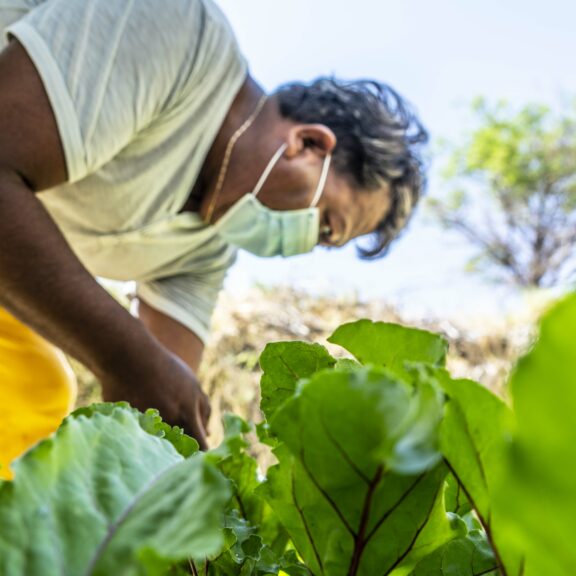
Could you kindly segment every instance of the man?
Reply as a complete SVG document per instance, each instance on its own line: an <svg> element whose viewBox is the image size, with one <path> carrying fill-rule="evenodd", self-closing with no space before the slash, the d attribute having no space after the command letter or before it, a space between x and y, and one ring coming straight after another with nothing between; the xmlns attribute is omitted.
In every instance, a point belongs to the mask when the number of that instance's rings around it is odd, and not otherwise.
<svg viewBox="0 0 576 576"><path fill-rule="evenodd" d="M101 381L105 400L126 400L138 408L157 407L166 421L182 426L206 446L205 426L210 408L196 378L216 296L238 247L266 256L295 254L311 250L317 243L338 247L359 236L373 233L374 245L363 256L380 256L403 227L420 195L423 178L417 148L427 135L398 95L376 82L343 83L330 79L285 86L268 98L249 74L227 21L211 0L73 0L14 0L0 15L9 41L0 56L0 303L7 311L0 318L0 365L5 367L0 387L3 416L0 455L3 464L55 427L70 408L72 392L57 353L46 341L83 362ZM138 319L130 315L101 288L93 276L138 282ZM48 411L46 398L60 398Z"/></svg>

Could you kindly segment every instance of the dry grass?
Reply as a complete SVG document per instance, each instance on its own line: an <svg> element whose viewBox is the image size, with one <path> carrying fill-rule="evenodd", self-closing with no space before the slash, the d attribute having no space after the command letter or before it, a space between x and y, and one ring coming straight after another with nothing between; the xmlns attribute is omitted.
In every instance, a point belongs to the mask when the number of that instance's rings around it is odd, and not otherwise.
<svg viewBox="0 0 576 576"><path fill-rule="evenodd" d="M470 333L450 323L430 321L406 322L390 307L378 302L365 303L349 298L315 297L286 288L282 289L255 289L247 296L237 299L227 294L223 295L214 318L212 340L206 350L200 377L205 391L209 394L212 403L211 444L218 445L222 434L221 424L223 412L233 412L253 421L259 421L259 377L258 356L267 342L293 340L313 341L326 345L334 354L342 355L343 351L327 343L326 338L341 324L362 318L407 324L442 333L450 342L448 366L455 376L477 380L505 397L505 382L515 360L527 346L531 337L531 329L525 325L511 325L496 333ZM78 363L73 363L80 382L78 405L84 405L100 399L99 386L94 377Z"/></svg>

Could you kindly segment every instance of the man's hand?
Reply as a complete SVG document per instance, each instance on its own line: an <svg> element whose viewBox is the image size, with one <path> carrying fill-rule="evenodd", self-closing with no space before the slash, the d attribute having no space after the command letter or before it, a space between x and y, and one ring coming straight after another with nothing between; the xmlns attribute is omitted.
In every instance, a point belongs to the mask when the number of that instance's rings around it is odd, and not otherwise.
<svg viewBox="0 0 576 576"><path fill-rule="evenodd" d="M202 451L208 448L206 431L211 409L208 398L202 390L194 373L185 363L172 354L166 351L151 362L143 358L131 369L127 366L125 370L114 370L113 374L101 375L104 399L108 401L127 401L134 407L142 411L155 407L160 413L164 421L171 425L183 428L185 432L197 440Z"/></svg>
<svg viewBox="0 0 576 576"><path fill-rule="evenodd" d="M187 377L181 380L182 384L172 393L165 394L164 375L161 376L160 386L163 395L155 401L162 413L170 423L179 425L196 438L204 449L202 438L206 436L206 431L210 410L208 399L201 389L194 375L198 372L204 348L204 344L200 338L188 328L173 318L150 306L140 299L133 302L133 310L137 313L140 320L147 329L159 342L163 346L173 354L176 360L181 360L184 371L188 373ZM172 400L176 400L185 410L184 418L177 417L176 411L171 408ZM176 414L173 418L167 415ZM167 406L163 410L160 406ZM193 421L189 423L191 415ZM150 397L152 402L154 395ZM193 399L193 406L190 399Z"/></svg>

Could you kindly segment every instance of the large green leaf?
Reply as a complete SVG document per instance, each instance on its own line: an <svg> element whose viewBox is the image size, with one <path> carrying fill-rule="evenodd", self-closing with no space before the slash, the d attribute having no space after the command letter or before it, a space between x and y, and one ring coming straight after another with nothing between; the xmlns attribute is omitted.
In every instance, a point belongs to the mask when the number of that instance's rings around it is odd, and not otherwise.
<svg viewBox="0 0 576 576"><path fill-rule="evenodd" d="M262 489L288 531L299 553L314 574L330 576L342 575L407 574L417 561L451 539L461 535L448 521L443 498L445 468L437 465L439 454L428 449L403 452L403 443L412 436L409 421L416 428L424 418L433 424L428 435L433 437L442 411L441 401L428 402L426 416L419 406L430 391L427 383L422 392L395 378L393 374L381 369L361 369L354 372L324 372L302 384L297 394L279 408L271 424L273 431L282 443L274 451L280 462L268 472L268 480ZM408 468L410 474L398 473Z"/></svg>
<svg viewBox="0 0 576 576"><path fill-rule="evenodd" d="M340 326L328 340L333 343L341 346L350 352L363 364L369 364L381 365L403 374L407 362L417 362L443 366L445 362L448 345L444 339L437 335L426 331L383 322L374 322L367 320L362 320Z"/></svg>
<svg viewBox="0 0 576 576"><path fill-rule="evenodd" d="M267 345L260 358L260 365L263 371L263 375L261 379L261 410L269 421L280 405L294 394L297 384L301 379L308 378L320 370L334 366L336 362L324 347L317 344L312 344L301 342L281 342Z"/></svg>
<svg viewBox="0 0 576 576"><path fill-rule="evenodd" d="M509 551L502 539L503 526L498 508L494 506L494 495L502 475L502 464L505 458L513 428L513 413L504 402L480 384L467 380L453 380L443 371L435 370L438 380L442 385L448 397L445 409L445 415L440 428L440 447L445 459L458 483L475 509L504 563L512 573L518 570L521 558Z"/></svg>
<svg viewBox="0 0 576 576"><path fill-rule="evenodd" d="M163 574L172 563L190 557L200 557L217 552L223 544L221 526L224 506L229 497L228 483L213 465L209 464L200 453L185 459L168 440L152 435L141 427L139 414L127 407L105 405L83 411L68 418L53 437L39 444L14 464L15 481L0 484L0 572L3 576L118 575Z"/></svg>
<svg viewBox="0 0 576 576"><path fill-rule="evenodd" d="M508 524L507 531L508 544L526 555L525 576L570 576L576 573L576 556L574 520L576 516L576 295L572 295L554 308L542 321L539 340L531 352L520 361L511 379L511 387L517 422L517 432L509 460L509 468L502 481L499 500L507 515Z"/></svg>

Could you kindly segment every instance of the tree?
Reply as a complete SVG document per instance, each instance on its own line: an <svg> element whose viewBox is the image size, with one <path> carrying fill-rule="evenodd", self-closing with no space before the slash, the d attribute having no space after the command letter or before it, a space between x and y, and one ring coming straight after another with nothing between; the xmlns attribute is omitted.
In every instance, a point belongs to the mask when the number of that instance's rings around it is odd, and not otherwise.
<svg viewBox="0 0 576 576"><path fill-rule="evenodd" d="M573 280L576 266L576 105L560 117L544 106L532 104L515 113L505 102L491 106L483 99L479 99L472 105L480 126L467 135L463 145L452 148L446 178L454 187L446 199L430 201L433 212L444 226L461 234L477 249L477 254L469 263L469 268L497 271L500 278L508 278L520 287L551 287Z"/></svg>

